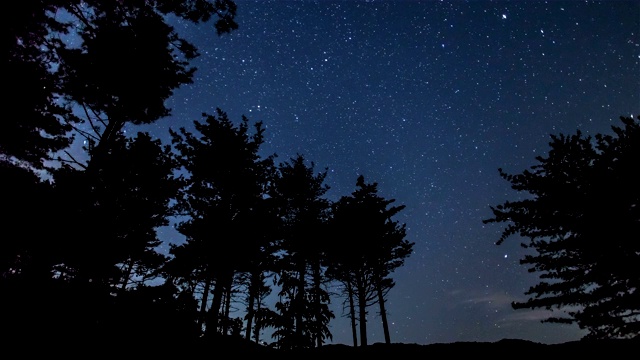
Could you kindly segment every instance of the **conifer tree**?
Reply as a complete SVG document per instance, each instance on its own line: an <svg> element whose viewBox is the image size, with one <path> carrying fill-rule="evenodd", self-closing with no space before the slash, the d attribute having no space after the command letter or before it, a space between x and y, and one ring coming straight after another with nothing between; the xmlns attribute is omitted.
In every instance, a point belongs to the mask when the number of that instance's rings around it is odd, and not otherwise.
<svg viewBox="0 0 640 360"><path fill-rule="evenodd" d="M494 217L483 221L487 223L507 223L497 243L499 244L511 237L519 235L526 239L521 245L534 251L519 262L529 267L529 271L539 273L541 281L526 292L530 297L527 301L512 303L515 309L542 308L559 310L560 315L551 316L543 321L553 323L573 323L588 331L587 338L631 338L640 335L640 269L637 265L640 261L640 201L638 165L640 161L640 118L620 117L624 127L612 126L613 135L597 134L593 137L583 135L579 130L573 135L551 135L548 157L536 156L538 163L520 174L512 175L499 169L499 175L510 183L513 189L524 194L524 199L509 201L491 208Z"/></svg>
<svg viewBox="0 0 640 360"><path fill-rule="evenodd" d="M163 146L159 139L153 139L146 133L140 133L134 138L116 137L99 171L98 182L91 183L86 181L85 173L68 166L53 171L56 196L67 204L68 210L63 216L74 220L75 224L71 231L64 229L56 230L65 233L61 259L66 274L75 273L75 280L83 279L111 287L127 288L133 278L141 281L157 275L164 259L155 249L160 243L156 232L157 228L168 224L168 218L171 214L170 201L176 196L178 184L174 176L176 165L170 146Z"/></svg>
<svg viewBox="0 0 640 360"><path fill-rule="evenodd" d="M278 345L283 349L298 348L320 347L326 338L332 338L327 324L334 316L328 307L329 295L325 287L327 280L325 274L324 245L327 222L330 205L324 195L329 188L324 182L327 172L314 174L314 163L307 164L305 157L299 154L288 162L280 164L271 195L277 205L282 223L281 240L278 244L280 258L277 263L277 277L280 290L279 294L280 300L276 305L279 316L272 325L276 328L274 334L278 339Z"/></svg>
<svg viewBox="0 0 640 360"><path fill-rule="evenodd" d="M414 244L405 239L406 233L405 226L392 218L406 207L404 205L390 206L396 199L386 199L378 195L377 183L365 183L364 176L360 175L356 183L357 189L349 196L343 196L333 206L332 228L334 241L330 257L331 261L330 274L344 285L347 292L352 328L354 335L354 346L356 342L355 327L356 319L355 310L357 305L361 347L367 345L367 308L375 304L379 306L386 344L391 342L387 322L386 295L395 284L389 276L394 270L403 265L405 260L411 253Z"/></svg>
<svg viewBox="0 0 640 360"><path fill-rule="evenodd" d="M220 333L218 325L224 297L230 294L235 277L238 273L249 271L258 259L267 238L268 229L256 227L259 218L263 215L266 184L273 161L271 157L261 158L260 147L264 141L262 123L254 123L255 133L250 132L249 121L245 116L237 126L219 108L216 115L205 115L205 122L193 121L197 132L193 134L181 127L178 132L170 131L180 164L186 173L184 182L175 208L184 219L177 228L186 238L186 243L180 253L193 261L192 266L201 268L205 286L201 306L203 313L207 307L209 290L213 286L212 303L204 320L209 335Z"/></svg>

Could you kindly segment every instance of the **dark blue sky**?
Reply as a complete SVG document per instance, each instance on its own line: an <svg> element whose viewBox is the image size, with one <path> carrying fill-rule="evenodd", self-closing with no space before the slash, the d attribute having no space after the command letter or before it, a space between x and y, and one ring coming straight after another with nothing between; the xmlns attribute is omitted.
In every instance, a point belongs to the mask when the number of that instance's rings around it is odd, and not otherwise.
<svg viewBox="0 0 640 360"><path fill-rule="evenodd" d="M378 182L380 195L407 206L395 219L407 224L407 239L415 243L414 252L394 275L397 285L390 293L387 305L392 341L424 344L463 341L495 341L508 337L550 343L578 340L583 334L575 327L539 323L547 314L541 311L511 309L510 302L526 300L524 293L538 278L517 262L525 254L517 237L495 246L502 227L483 225L482 220L491 216L489 207L518 197L499 176L498 167L516 174L535 164L535 156L547 154L550 134L609 133L620 117L640 112L640 1L251 1L237 0L239 30L217 38L212 27L175 23L177 30L197 45L202 55L193 63L198 69L194 83L179 89L170 100L173 115L145 129L166 140L169 128L190 127L204 112L213 113L217 106L238 122L243 115L267 125L265 154L278 153L278 161L286 161L298 152L314 162L318 171L328 168L329 199L352 193L359 173L369 182ZM351 343L349 326L342 314L341 299L333 299L337 318L330 324L335 343ZM368 328L370 343L383 341L381 322L372 307ZM160 232L166 241L182 242L180 235L168 228Z"/></svg>

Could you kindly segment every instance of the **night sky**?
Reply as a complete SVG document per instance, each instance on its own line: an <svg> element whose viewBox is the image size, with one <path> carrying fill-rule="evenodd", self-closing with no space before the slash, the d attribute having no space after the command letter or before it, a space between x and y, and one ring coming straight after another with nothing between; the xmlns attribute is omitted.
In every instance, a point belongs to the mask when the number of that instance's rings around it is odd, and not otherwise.
<svg viewBox="0 0 640 360"><path fill-rule="evenodd" d="M238 123L242 115L266 125L264 155L278 153L277 163L287 161L298 153L314 162L317 173L327 168L328 199L335 200L354 191L358 174L379 185L379 194L407 207L395 219L407 225L407 240L415 242L414 252L392 276L398 285L390 292L387 305L392 342L427 344L466 341L497 341L506 337L549 343L577 340L584 334L576 327L540 323L545 311L513 310L510 302L526 300L524 292L539 279L518 262L525 252L518 237L496 246L503 225L483 225L482 220L491 217L490 207L519 197L498 174L498 167L517 174L537 163L534 157L548 154L550 134L611 133L611 125L622 125L618 118L640 112L640 1L338 1L237 1L239 29L219 38L210 24L201 25L173 22L177 30L199 48L201 55L193 63L198 69L193 83L177 90L169 102L173 115L150 126L128 129L148 131L168 142L168 128L192 127L193 120L202 120L201 112L213 114L218 106ZM330 324L334 343L351 344L350 328L342 313L341 299L335 298L332 305L337 317ZM384 341L381 321L372 307L368 325L369 343ZM184 238L169 227L159 232L165 241L180 243Z"/></svg>

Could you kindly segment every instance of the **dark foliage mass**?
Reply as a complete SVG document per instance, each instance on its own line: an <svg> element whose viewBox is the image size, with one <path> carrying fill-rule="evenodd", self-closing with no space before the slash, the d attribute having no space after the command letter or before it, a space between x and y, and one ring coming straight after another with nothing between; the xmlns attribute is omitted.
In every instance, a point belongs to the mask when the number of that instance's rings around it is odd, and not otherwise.
<svg viewBox="0 0 640 360"><path fill-rule="evenodd" d="M5 29L5 62L3 67L5 83L11 90L6 95L6 99L12 106L8 108L4 129L0 134L0 154L3 160L39 168L43 167L55 152L65 149L73 140L71 131L81 122L89 123L95 134L79 133L104 148L126 123L149 123L170 113L163 103L178 86L191 82L194 69L188 61L199 55L195 47L176 33L164 20L166 15L175 15L194 22L206 21L215 15L215 28L218 34L223 34L238 28L235 21L236 5L231 0L159 1L124 1L37 0L25 2L11 2L6 11L12 15L7 18Z"/></svg>
<svg viewBox="0 0 640 360"><path fill-rule="evenodd" d="M127 348L143 350L152 342L199 350L202 344L262 348L264 329L273 329L272 349L291 350L319 347L332 337L328 324L335 316L329 308L332 297L328 287L335 282L354 285L336 270L342 245L347 244L350 253L365 259L347 269L364 276L353 294L367 300L351 307L352 315L358 308L379 304L386 332L386 295L393 285L390 275L410 253L412 245L404 241L404 227L391 219L403 206L385 210L390 201L376 195L378 189L359 178L357 186L368 189L370 208L362 215L363 208L343 208L340 216L370 218L376 226L358 235L365 222L351 224L349 229L334 226L331 202L324 197L329 187L324 182L327 171L318 173L303 154L276 165L274 156L260 157L265 132L260 122L252 125L246 117L236 124L221 110L194 121L195 132L171 129L172 145L163 144L146 133L125 134L125 125L150 124L170 114L165 102L178 87L191 83L196 69L190 65L199 52L167 23L167 15L196 23L214 20L214 32L220 36L236 29L236 4L230 0L160 1L61 1L11 3L6 57L12 107L0 137L0 175L4 181L1 221L4 230L0 260L0 289L4 299L0 314L6 343L17 344L28 342L53 349L102 348L101 354L118 355ZM186 237L184 244L162 244L156 230L170 224L170 218L177 219L176 229ZM84 142L81 156L68 147L76 140ZM276 289L279 301L272 308L265 300ZM360 308L361 336L366 339L364 310ZM245 317L232 317L233 309L244 305ZM327 237L341 237L341 243L328 242ZM159 251L161 245L169 247L168 253Z"/></svg>
<svg viewBox="0 0 640 360"><path fill-rule="evenodd" d="M387 322L386 298L395 285L392 275L412 253L414 244L405 240L407 227L394 219L405 207L379 194L377 184L358 175L353 192L334 202L327 200L326 169L317 172L314 163L300 154L278 163L276 155L262 156L265 128L245 118L232 122L221 108L194 121L194 133L183 128L170 131L172 144L163 144L146 133L125 134L125 124L150 124L171 114L165 103L174 90L191 82L196 69L190 65L198 50L165 22L168 15L196 23L214 21L213 31L221 36L237 28L235 3L229 0L155 1L57 1L11 2L5 41L9 110L0 139L0 176L3 180L0 253L0 324L6 349L28 355L34 348L52 355L121 356L127 354L196 356L215 349L233 353L270 353L283 357L308 355L338 356L429 354L444 348L393 344ZM638 172L638 123L623 117L624 128L614 128L615 136L596 136L594 145L579 135L554 137L549 158L539 158L541 165L516 176L500 173L517 190L529 192L534 198L497 206L490 222L511 222L500 241L516 234L532 239L528 246L539 252L522 260L549 280L530 290L531 300L515 307L580 306L566 318L591 331L592 338L626 338L638 335ZM328 305L337 298L345 302L355 346L325 346L332 337L329 324L335 316ZM516 345L545 353L549 348L523 342L494 344L455 344L445 350L500 351ZM368 309L375 306L383 327L386 344L367 344ZM161 244L156 230L171 223L186 238L183 244ZM84 141L83 154L69 151L74 140ZM263 339L266 329L273 337Z"/></svg>
<svg viewBox="0 0 640 360"><path fill-rule="evenodd" d="M508 224L498 242L501 243L511 236L519 235L530 240L522 245L536 252L524 258L521 263L528 266L531 272L539 272L542 281L527 292L531 297L526 302L513 304L513 308L552 308L564 310L565 317L553 317L544 321L576 324L589 331L588 338L631 338L640 335L640 253L640 193L638 185L640 181L640 118L621 117L623 127L613 126L613 135L597 134L594 138L577 133L571 136L552 136L548 157L537 157L539 164L517 175L508 174L500 170L500 175L512 184L512 189L529 194L524 200L508 202L492 208L495 217L484 222L504 222Z"/></svg>

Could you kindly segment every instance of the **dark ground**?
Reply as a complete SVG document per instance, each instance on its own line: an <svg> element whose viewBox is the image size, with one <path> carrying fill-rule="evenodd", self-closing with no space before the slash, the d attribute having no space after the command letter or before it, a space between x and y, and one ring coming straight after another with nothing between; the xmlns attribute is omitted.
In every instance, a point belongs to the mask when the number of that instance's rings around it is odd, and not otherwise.
<svg viewBox="0 0 640 360"><path fill-rule="evenodd" d="M640 339L628 340L580 341L549 345L520 340L505 339L494 343L482 342L459 342L455 343L422 345L414 344L393 343L388 345L379 343L373 344L363 348L356 348L344 345L328 345L318 349L307 350L297 354L294 359L303 354L318 356L322 358L371 358L380 357L397 360L401 359L438 358L459 355L484 355L503 358L551 356L555 359L559 357L571 357L572 360L582 356L592 358L604 357L617 359L634 358L640 349Z"/></svg>
<svg viewBox="0 0 640 360"><path fill-rule="evenodd" d="M605 358L614 359L636 358L640 349L640 338L624 340L577 341L559 344L542 344L524 340L506 339L496 342L463 342L421 345L416 344L393 343L388 345L379 343L357 348L347 345L326 345L320 348L292 351L278 350L248 342L241 338L225 337L188 343L163 339L137 339L102 341L70 341L63 336L55 337L55 341L38 342L4 342L0 355L7 359L28 358L32 355L43 358L90 359L105 357L119 359L135 358L142 359L202 359L232 358L293 359L309 360L314 359L368 359L379 358L395 360L414 359L434 359L449 358L456 355L489 356L493 359L534 358L542 360L547 356L553 359Z"/></svg>
<svg viewBox="0 0 640 360"><path fill-rule="evenodd" d="M325 358L333 360L344 359L371 359L380 357L393 360L410 359L435 359L458 355L486 355L494 358L534 357L549 356L555 359L567 357L576 360L580 357L590 358L606 358L617 359L636 358L640 349L640 337L629 340L617 340L579 341L547 345L524 340L506 339L494 343L484 342L458 342L454 343L421 345L415 344L393 343L388 345L379 343L357 348L347 345L326 345L320 348L285 352L264 347L251 343L247 343L242 339L225 339L220 345L220 349L227 348L224 352L235 353L255 354L259 357L264 354L265 358L298 359L313 358L311 359Z"/></svg>
<svg viewBox="0 0 640 360"><path fill-rule="evenodd" d="M630 340L586 341L579 341L553 345L541 344L522 340L506 339L494 343L484 342L461 342L442 344L430 344L426 345L394 343L388 345L379 343L362 348L357 348L341 345L329 345L323 348L313 350L313 352L325 355L326 357L343 356L350 357L355 356L368 358L374 355L390 358L397 357L401 359L416 356L423 358L430 356L450 356L458 354L471 355L484 355L504 357L543 356L547 355L556 357L566 355L573 359L577 356L585 356L590 358L604 356L614 358L631 357L630 354L637 353L640 348L640 339Z"/></svg>

